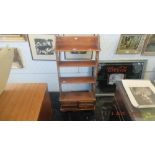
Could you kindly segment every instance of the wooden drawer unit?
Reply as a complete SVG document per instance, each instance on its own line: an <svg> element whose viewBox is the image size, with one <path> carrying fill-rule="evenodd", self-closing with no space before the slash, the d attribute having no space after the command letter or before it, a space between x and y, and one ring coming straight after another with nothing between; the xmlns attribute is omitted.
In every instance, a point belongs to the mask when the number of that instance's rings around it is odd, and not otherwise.
<svg viewBox="0 0 155 155"><path fill-rule="evenodd" d="M82 102L80 103L79 103L78 107L80 108L78 109L85 110L95 110L95 106L96 104L95 103L97 102Z"/></svg>
<svg viewBox="0 0 155 155"><path fill-rule="evenodd" d="M60 102L61 107L60 110L65 112L66 111L73 111L88 110L95 110L95 102L82 102L76 101L78 102Z"/></svg>

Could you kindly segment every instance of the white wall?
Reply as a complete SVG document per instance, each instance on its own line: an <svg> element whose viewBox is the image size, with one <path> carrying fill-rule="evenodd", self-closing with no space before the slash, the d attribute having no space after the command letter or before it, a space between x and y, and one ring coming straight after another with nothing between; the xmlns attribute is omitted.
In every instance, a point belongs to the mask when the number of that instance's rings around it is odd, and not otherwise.
<svg viewBox="0 0 155 155"><path fill-rule="evenodd" d="M48 83L48 87L49 91L59 91L58 84L57 69L56 62L54 61L40 61L32 60L31 54L28 42L18 42L14 43L8 42L0 42L0 47L4 47L8 45L10 47L15 47L19 48L22 54L24 63L24 69L12 69L9 79L10 84L11 83L28 83L26 82L34 83L43 82ZM132 55L117 55L115 54L117 47L119 41L120 35L104 35L104 34L100 36L101 40L101 45L100 60L122 60L133 59L131 60L140 59L146 59L149 61L148 62L145 74L145 78L148 79L154 80L155 78L155 56L141 56L140 54ZM69 75L75 76L79 75L80 76L87 75L88 73L88 69L86 68L67 68L62 70L64 76L71 76ZM84 89L88 88L87 87L86 85L75 85L77 90ZM74 90L74 85L67 85L64 90Z"/></svg>

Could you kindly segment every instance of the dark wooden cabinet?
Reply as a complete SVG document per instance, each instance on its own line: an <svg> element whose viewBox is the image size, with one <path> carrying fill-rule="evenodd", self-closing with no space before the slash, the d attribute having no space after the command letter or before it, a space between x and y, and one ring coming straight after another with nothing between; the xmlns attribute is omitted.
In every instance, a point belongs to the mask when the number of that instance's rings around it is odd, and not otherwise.
<svg viewBox="0 0 155 155"><path fill-rule="evenodd" d="M134 121L138 121L155 120L155 108L135 108L130 101L130 100L123 86L122 82L117 82L116 87L116 89L114 99L114 105L115 109L112 114L113 115L117 116L119 120L128 121L130 120Z"/></svg>
<svg viewBox="0 0 155 155"><path fill-rule="evenodd" d="M57 62L58 74L60 93L60 99L59 97L60 105L60 110L64 112L65 111L70 111L89 110L94 110L95 108L95 103L96 99L95 95L96 89L96 82L98 66L98 62L99 56L100 46L99 37L98 35L94 36L57 36L56 39L56 52ZM66 67L90 67L94 68L94 70L93 75L84 77L63 77L62 78L60 69ZM91 60L75 60L77 61L71 60L72 61L61 60L61 53L68 52L72 52L70 51L83 52L81 51L94 52L95 54L95 58ZM93 87L88 91L82 91L66 92L62 90L62 85L64 85L65 84L89 84Z"/></svg>

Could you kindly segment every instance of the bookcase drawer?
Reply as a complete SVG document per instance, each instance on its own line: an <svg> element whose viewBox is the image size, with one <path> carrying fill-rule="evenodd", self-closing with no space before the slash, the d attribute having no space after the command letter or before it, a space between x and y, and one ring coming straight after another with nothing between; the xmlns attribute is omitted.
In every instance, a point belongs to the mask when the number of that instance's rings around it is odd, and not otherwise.
<svg viewBox="0 0 155 155"><path fill-rule="evenodd" d="M61 110L64 111L72 111L87 110L95 110L95 102L61 102Z"/></svg>

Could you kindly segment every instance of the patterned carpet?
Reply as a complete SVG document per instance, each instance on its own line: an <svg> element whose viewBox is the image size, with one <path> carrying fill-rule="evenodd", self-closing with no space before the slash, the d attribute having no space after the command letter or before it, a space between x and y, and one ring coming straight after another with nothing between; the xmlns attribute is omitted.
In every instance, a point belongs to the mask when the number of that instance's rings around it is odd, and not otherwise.
<svg viewBox="0 0 155 155"><path fill-rule="evenodd" d="M60 107L58 99L59 97L59 93L51 92L50 95L53 104L54 112L54 121L114 121L119 119L115 118L117 117L111 116L111 111L114 110L113 107L113 98L111 97L98 97L97 99L96 106L96 110L94 111L89 111L71 112L62 112L60 111Z"/></svg>

